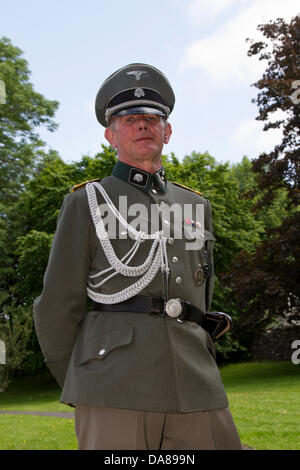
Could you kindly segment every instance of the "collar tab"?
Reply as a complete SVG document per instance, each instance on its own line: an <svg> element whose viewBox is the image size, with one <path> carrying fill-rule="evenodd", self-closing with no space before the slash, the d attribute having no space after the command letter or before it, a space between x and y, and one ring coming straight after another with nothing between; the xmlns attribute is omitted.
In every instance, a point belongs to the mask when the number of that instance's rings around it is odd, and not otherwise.
<svg viewBox="0 0 300 470"><path fill-rule="evenodd" d="M151 189L154 188L159 191L166 192L167 188L167 180L164 168L163 167L154 174L149 173L145 171L127 164L119 160L118 160L116 164L112 173L114 176L122 180L131 184L141 190L147 192Z"/></svg>

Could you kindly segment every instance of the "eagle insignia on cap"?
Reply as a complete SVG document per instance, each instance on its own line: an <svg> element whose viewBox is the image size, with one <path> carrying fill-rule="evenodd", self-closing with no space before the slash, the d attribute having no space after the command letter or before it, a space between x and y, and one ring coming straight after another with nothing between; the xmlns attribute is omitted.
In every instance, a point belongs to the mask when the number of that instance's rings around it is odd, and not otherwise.
<svg viewBox="0 0 300 470"><path fill-rule="evenodd" d="M134 92L134 96L136 96L138 98L145 96L145 93L143 89L141 88L136 88Z"/></svg>
<svg viewBox="0 0 300 470"><path fill-rule="evenodd" d="M125 73L129 75L133 75L135 76L137 81L139 81L141 77L143 74L147 74L147 72L146 71L142 71L134 70L135 71L130 71Z"/></svg>

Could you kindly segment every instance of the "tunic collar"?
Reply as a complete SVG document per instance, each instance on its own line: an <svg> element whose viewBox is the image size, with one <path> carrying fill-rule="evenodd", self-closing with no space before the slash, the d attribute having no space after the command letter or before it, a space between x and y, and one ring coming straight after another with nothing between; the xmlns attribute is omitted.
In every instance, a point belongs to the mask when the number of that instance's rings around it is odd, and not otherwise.
<svg viewBox="0 0 300 470"><path fill-rule="evenodd" d="M114 176L125 181L143 191L147 192L152 189L157 189L155 190L166 192L167 188L167 180L163 166L157 172L153 174L127 164L119 160L118 160L116 164L112 173Z"/></svg>

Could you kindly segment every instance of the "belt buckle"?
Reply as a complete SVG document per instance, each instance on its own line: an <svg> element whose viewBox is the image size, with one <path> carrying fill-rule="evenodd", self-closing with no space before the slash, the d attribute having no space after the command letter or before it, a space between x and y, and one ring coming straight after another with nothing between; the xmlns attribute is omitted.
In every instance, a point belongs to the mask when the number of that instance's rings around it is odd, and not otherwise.
<svg viewBox="0 0 300 470"><path fill-rule="evenodd" d="M183 310L183 302L178 298L174 299L174 298L168 300L165 305L165 311L169 317L170 316L172 318L179 318Z"/></svg>

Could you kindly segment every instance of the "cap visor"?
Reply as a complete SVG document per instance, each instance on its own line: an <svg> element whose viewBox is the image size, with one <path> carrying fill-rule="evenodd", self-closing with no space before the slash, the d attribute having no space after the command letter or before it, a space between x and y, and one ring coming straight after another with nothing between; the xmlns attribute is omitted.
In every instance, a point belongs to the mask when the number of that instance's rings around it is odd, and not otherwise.
<svg viewBox="0 0 300 470"><path fill-rule="evenodd" d="M112 115L111 117L123 116L128 115L147 114L151 114L163 116L167 115L160 110L155 108L145 107L134 107L132 108L124 109L113 114Z"/></svg>

